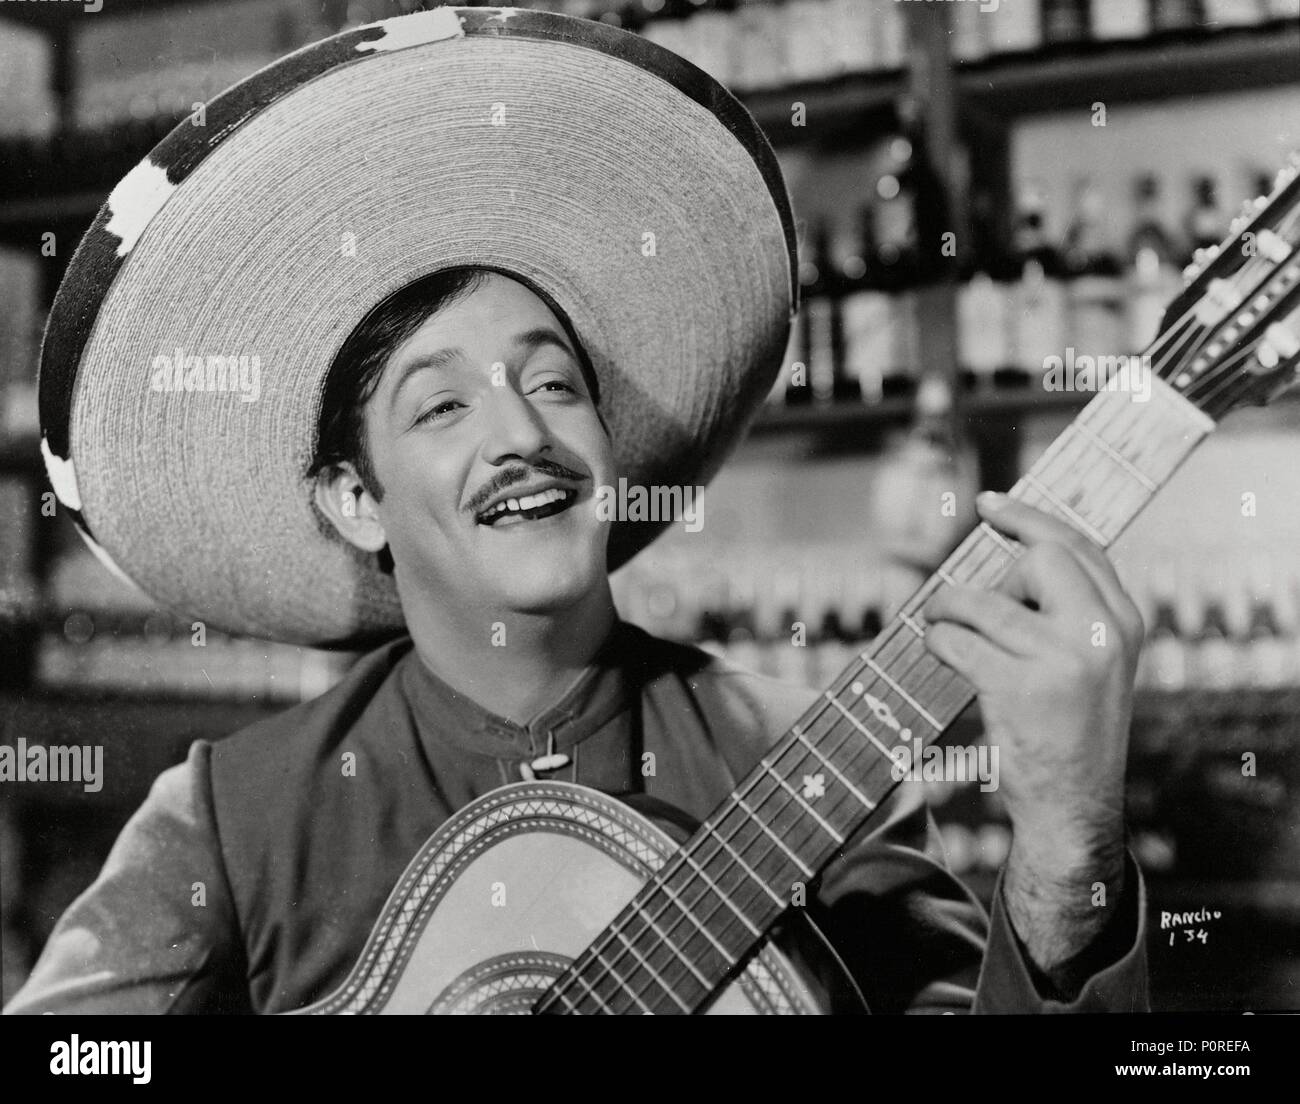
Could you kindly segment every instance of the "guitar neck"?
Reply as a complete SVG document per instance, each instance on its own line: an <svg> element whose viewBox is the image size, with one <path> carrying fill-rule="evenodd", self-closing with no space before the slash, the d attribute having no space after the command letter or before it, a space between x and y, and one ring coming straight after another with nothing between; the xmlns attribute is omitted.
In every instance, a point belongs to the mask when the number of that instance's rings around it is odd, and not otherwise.
<svg viewBox="0 0 1300 1104"><path fill-rule="evenodd" d="M927 625L920 611L932 593L947 582L992 587L1021 553L1019 544L982 522L910 598L883 632L855 659L689 840L538 1002L537 1012L584 1013L695 1012L750 953L784 911L805 901L809 884L896 787L894 765L913 762L926 746L938 740L975 696L971 684L931 655L923 643ZM1100 391L1011 491L1011 496L1061 518L1104 547L1111 545L1216 423L1159 378L1152 376L1149 400L1125 391Z"/></svg>

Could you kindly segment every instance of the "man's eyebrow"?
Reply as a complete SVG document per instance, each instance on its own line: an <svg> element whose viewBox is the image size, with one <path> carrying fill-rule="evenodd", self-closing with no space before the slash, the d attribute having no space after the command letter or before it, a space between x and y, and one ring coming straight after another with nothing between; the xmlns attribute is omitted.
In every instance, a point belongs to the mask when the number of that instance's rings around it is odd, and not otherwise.
<svg viewBox="0 0 1300 1104"><path fill-rule="evenodd" d="M443 368L464 356L464 350L458 347L450 347L415 356L404 365L391 393L390 410L395 406L401 390L414 375L422 370ZM539 347L552 346L560 349L571 357L576 356L569 344L559 332L549 327L542 326L530 329L515 336L512 343L529 355Z"/></svg>
<svg viewBox="0 0 1300 1104"><path fill-rule="evenodd" d="M415 374L426 369L440 369L464 356L464 351L458 347L449 347L414 357L403 366L391 393L389 407L390 413L396 406L397 400L403 388Z"/></svg>
<svg viewBox="0 0 1300 1104"><path fill-rule="evenodd" d="M576 355L567 340L558 332L551 328L543 326L534 328L517 335L514 340L515 344L530 353L540 347L549 345L557 347L572 357Z"/></svg>

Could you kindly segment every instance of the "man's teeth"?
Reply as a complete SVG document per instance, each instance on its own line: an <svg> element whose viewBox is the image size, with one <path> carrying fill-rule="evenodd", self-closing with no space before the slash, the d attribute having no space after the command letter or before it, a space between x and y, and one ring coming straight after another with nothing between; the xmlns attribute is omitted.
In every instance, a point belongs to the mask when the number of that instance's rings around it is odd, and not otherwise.
<svg viewBox="0 0 1300 1104"><path fill-rule="evenodd" d="M490 520L504 513L516 513L536 509L556 501L567 500L572 496L573 492L557 488L552 488L533 495L517 498L510 498L485 511L482 516L482 520Z"/></svg>

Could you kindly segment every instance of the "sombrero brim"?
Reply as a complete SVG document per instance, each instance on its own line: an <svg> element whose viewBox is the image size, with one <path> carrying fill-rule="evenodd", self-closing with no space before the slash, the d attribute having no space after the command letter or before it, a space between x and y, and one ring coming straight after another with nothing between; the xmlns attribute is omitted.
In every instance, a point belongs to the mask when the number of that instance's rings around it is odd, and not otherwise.
<svg viewBox="0 0 1300 1104"><path fill-rule="evenodd" d="M745 430L778 372L797 293L793 223L776 161L762 133L741 105L701 70L641 38L601 24L534 11L443 8L362 27L314 44L257 73L207 105L205 126L182 123L113 191L70 263L48 323L39 377L43 446L52 486L99 552L163 604L226 631L312 645L359 646L399 632L404 624L392 579L319 526L305 472L313 454L324 377L340 345L372 306L415 278L456 265L482 265L520 274L566 311L596 370L621 476L644 485L704 484ZM194 389L160 390L158 369L180 357L245 357L244 392L195 377ZM664 523L618 523L611 537L611 570L652 541ZM254 356L260 393L250 401Z"/></svg>

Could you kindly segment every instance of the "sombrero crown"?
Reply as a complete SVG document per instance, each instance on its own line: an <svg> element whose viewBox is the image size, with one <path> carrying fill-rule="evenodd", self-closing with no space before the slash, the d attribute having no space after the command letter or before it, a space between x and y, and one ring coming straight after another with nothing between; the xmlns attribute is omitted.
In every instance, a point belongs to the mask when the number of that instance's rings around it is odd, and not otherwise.
<svg viewBox="0 0 1300 1104"><path fill-rule="evenodd" d="M313 645L355 645L400 632L403 619L391 577L321 530L305 473L312 459L325 377L340 346L375 303L418 278L451 267L478 265L515 273L547 294L566 313L595 370L621 476L644 485L703 483L711 477L750 422L778 369L797 295L793 222L775 158L751 116L720 85L684 60L634 35L598 23L514 9L442 8L356 28L304 48L255 74L207 105L205 125L181 124L115 188L76 252L54 304L41 354L42 446L52 486L96 551L163 604L224 630ZM611 570L650 542L663 524L618 522L610 539Z"/></svg>

